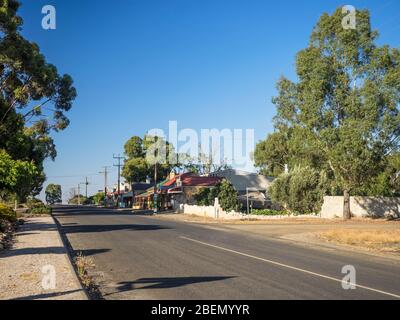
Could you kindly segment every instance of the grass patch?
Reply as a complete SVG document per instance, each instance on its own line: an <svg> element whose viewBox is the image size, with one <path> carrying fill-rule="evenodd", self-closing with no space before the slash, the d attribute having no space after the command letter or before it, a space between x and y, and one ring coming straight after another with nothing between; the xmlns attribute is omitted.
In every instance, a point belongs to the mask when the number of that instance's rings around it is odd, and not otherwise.
<svg viewBox="0 0 400 320"><path fill-rule="evenodd" d="M392 230L380 230L372 229L368 230L352 229L337 229L319 233L319 237L324 240L348 245L361 247L369 249L376 250L384 252L393 252L400 253L400 230L396 229Z"/></svg>
<svg viewBox="0 0 400 320"><path fill-rule="evenodd" d="M90 274L90 271L94 269L95 265L92 258L84 256L82 252L80 252L74 257L73 261L77 271L78 276L82 284L85 288L92 299L102 299L102 297L99 288L94 279Z"/></svg>

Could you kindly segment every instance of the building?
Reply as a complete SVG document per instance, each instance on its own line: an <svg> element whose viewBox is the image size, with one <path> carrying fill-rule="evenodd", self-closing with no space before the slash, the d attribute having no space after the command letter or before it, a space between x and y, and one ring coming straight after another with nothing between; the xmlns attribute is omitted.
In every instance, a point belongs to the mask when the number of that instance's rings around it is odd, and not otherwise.
<svg viewBox="0 0 400 320"><path fill-rule="evenodd" d="M194 195L203 188L212 187L216 186L217 184L221 182L222 178L216 177L204 177L196 175L192 173L186 173L177 175L173 173L171 173L168 179L162 182L157 185L157 197L159 209L164 210L175 208L180 204L191 204L195 203ZM135 195L134 209L152 209L154 205L154 188L150 188L145 192L136 196Z"/></svg>
<svg viewBox="0 0 400 320"><path fill-rule="evenodd" d="M270 208L272 204L268 195L268 191L272 183L274 178L259 174L233 169L228 169L212 173L211 176L217 177L224 178L230 182L239 194L238 199L243 205L245 207L247 207L247 201L249 201L249 207L261 209L264 208Z"/></svg>
<svg viewBox="0 0 400 320"><path fill-rule="evenodd" d="M191 173L186 173L174 176L162 186L162 190L167 190L167 192L171 197L171 201L174 208L178 204L194 204L195 202L194 195L198 193L201 189L206 188L210 188L214 187L222 181L222 178L219 177L201 176Z"/></svg>
<svg viewBox="0 0 400 320"><path fill-rule="evenodd" d="M150 183L145 183L139 182L141 183L134 183L130 186L129 191L123 190L125 191L121 194L123 206L126 208L132 208L133 206L135 197L146 192L147 192L148 189L154 189L154 184Z"/></svg>

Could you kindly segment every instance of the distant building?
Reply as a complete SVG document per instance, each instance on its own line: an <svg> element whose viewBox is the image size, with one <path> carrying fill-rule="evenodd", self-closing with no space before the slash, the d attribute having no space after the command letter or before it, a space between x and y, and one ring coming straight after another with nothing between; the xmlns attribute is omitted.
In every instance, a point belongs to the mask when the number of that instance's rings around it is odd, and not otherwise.
<svg viewBox="0 0 400 320"><path fill-rule="evenodd" d="M267 208L271 207L271 203L270 199L268 195L268 191L274 179L274 178L259 174L233 169L224 170L212 173L211 176L219 177L224 178L230 182L239 194L238 198L241 203L245 206L247 205L247 195L249 199L249 205L253 208Z"/></svg>
<svg viewBox="0 0 400 320"><path fill-rule="evenodd" d="M201 189L214 187L219 184L223 180L219 177L203 176L199 176L192 173L184 173L173 177L167 182L163 184L162 189L167 190L168 195L171 195L173 205L178 204L194 204L195 202L194 195L198 193Z"/></svg>
<svg viewBox="0 0 400 320"><path fill-rule="evenodd" d="M213 187L217 185L222 179L218 177L204 177L196 175L192 173L186 173L177 175L172 172L167 180L157 185L157 196L159 209L164 210L175 208L179 204L190 204L194 203L194 196L201 188ZM154 202L154 188L149 188L145 192L135 196L135 200L133 206L136 209L152 209Z"/></svg>

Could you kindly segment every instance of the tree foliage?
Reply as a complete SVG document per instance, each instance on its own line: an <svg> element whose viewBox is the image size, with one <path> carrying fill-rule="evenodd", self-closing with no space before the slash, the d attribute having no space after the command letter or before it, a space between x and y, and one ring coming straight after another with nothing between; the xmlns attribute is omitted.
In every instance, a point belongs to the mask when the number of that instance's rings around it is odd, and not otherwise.
<svg viewBox="0 0 400 320"><path fill-rule="evenodd" d="M231 169L232 167L224 160L219 159L215 159L211 154L207 154L202 151L200 145L199 148L197 157L193 157L188 154L179 154L177 158L178 159L177 163L177 167L185 172L188 172L204 176L208 176L209 174L223 170Z"/></svg>
<svg viewBox="0 0 400 320"><path fill-rule="evenodd" d="M75 195L68 200L68 204L83 204L87 202L87 198L85 196L81 195Z"/></svg>
<svg viewBox="0 0 400 320"><path fill-rule="evenodd" d="M215 198L218 198L220 206L223 210L228 212L233 211L238 211L241 209L240 204L238 200L238 194L234 187L228 180L224 179L221 183L211 188L202 188L194 197L198 205L209 206L213 206L215 202Z"/></svg>
<svg viewBox="0 0 400 320"><path fill-rule="evenodd" d="M72 79L69 75L60 75L54 65L48 63L36 44L25 39L20 33L23 21L17 14L20 4L15 0L0 0L0 149L4 150L13 160L23 162L15 162L20 172L26 169L26 181L17 189L18 197L22 199L29 195L37 195L40 191L45 178L43 170L43 161L47 158L55 159L56 155L55 145L50 135L51 131L59 131L68 127L69 121L65 114L72 107L72 103L76 96L76 91ZM36 172L35 178L30 174Z"/></svg>
<svg viewBox="0 0 400 320"><path fill-rule="evenodd" d="M61 203L62 201L62 192L61 185L54 184L50 184L46 187L45 194L46 198L46 202L51 205L53 205L57 203Z"/></svg>
<svg viewBox="0 0 400 320"><path fill-rule="evenodd" d="M100 205L101 203L105 201L105 193L103 192L99 192L93 196L93 200L96 205Z"/></svg>
<svg viewBox="0 0 400 320"><path fill-rule="evenodd" d="M256 159L258 166L274 171L276 160L281 166L285 163L308 165L316 169L326 172L333 189L339 189L345 195L344 218L350 218L349 196L362 186L370 185L385 168L388 156L395 154L399 149L400 119L399 107L400 97L400 50L376 44L377 32L371 29L370 16L368 10L356 11L356 29L344 29L342 25L343 14L340 7L331 15L323 14L312 33L308 47L297 54L296 61L297 82L282 77L277 85L278 95L273 101L277 109L277 115L274 120L276 132L257 146ZM285 153L279 157L282 147Z"/></svg>
<svg viewBox="0 0 400 320"><path fill-rule="evenodd" d="M270 194L272 201L280 205L291 212L302 214L316 213L320 211L323 202L324 188L324 176L322 175L316 170L309 167L303 167L297 166L290 172L288 174L284 173L274 180L270 189Z"/></svg>
<svg viewBox="0 0 400 320"><path fill-rule="evenodd" d="M144 182L147 178L154 181L154 165L157 161L157 182L164 180L168 175L175 165L171 160L174 153L174 146L160 137L146 135L143 139L137 136L134 136L127 141L124 146L125 154L126 158L122 172L122 176L128 181L132 183L135 182Z"/></svg>
<svg viewBox="0 0 400 320"><path fill-rule="evenodd" d="M0 149L0 198L5 200L7 196L11 193L17 194L19 200L24 200L26 197L34 187L38 173L36 166L31 162L19 160L13 160L9 154L4 150Z"/></svg>

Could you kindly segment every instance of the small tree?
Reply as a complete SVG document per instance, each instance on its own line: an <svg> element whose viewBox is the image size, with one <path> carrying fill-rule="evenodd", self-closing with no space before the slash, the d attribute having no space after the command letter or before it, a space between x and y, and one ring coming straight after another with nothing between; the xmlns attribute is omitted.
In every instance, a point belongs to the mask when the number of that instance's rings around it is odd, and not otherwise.
<svg viewBox="0 0 400 320"><path fill-rule="evenodd" d="M6 200L4 199L11 194L16 195L19 201L24 201L32 189L33 184L35 183L35 179L37 179L38 173L37 167L33 163L25 161L19 160L13 160L9 154L4 150L0 149L0 199Z"/></svg>
<svg viewBox="0 0 400 320"><path fill-rule="evenodd" d="M204 188L199 191L194 197L198 205L213 206L215 201L215 197L219 199L219 203L222 209L227 212L232 211L237 211L241 209L240 204L238 201L238 194L234 187L228 180L224 179L223 181L214 187L210 188Z"/></svg>
<svg viewBox="0 0 400 320"><path fill-rule="evenodd" d="M324 176L317 171L309 167L301 167L299 166L294 168L294 170L287 174L280 175L273 183L270 189L270 195L272 200L276 203L282 206L289 211L302 214L315 213L320 211L323 201L323 194Z"/></svg>
<svg viewBox="0 0 400 320"><path fill-rule="evenodd" d="M105 193L103 192L99 192L93 196L93 200L95 204L99 205L100 203L105 201Z"/></svg>
<svg viewBox="0 0 400 320"><path fill-rule="evenodd" d="M210 197L209 198L211 190L210 188L202 188L199 192L194 195L194 199L196 200L196 204L202 206L208 206L213 205L213 203L209 201Z"/></svg>
<svg viewBox="0 0 400 320"><path fill-rule="evenodd" d="M233 186L228 180L224 179L219 186L219 191L218 195L219 203L222 209L227 212L232 211L239 211L240 209L240 205L238 201L238 194L234 187Z"/></svg>
<svg viewBox="0 0 400 320"><path fill-rule="evenodd" d="M73 197L68 200L68 204L84 204L87 200L87 198L85 196L81 195L74 195Z"/></svg>
<svg viewBox="0 0 400 320"><path fill-rule="evenodd" d="M51 205L53 205L57 203L61 203L62 201L62 192L61 185L53 184L49 184L46 189L45 191L46 197L46 202Z"/></svg>

